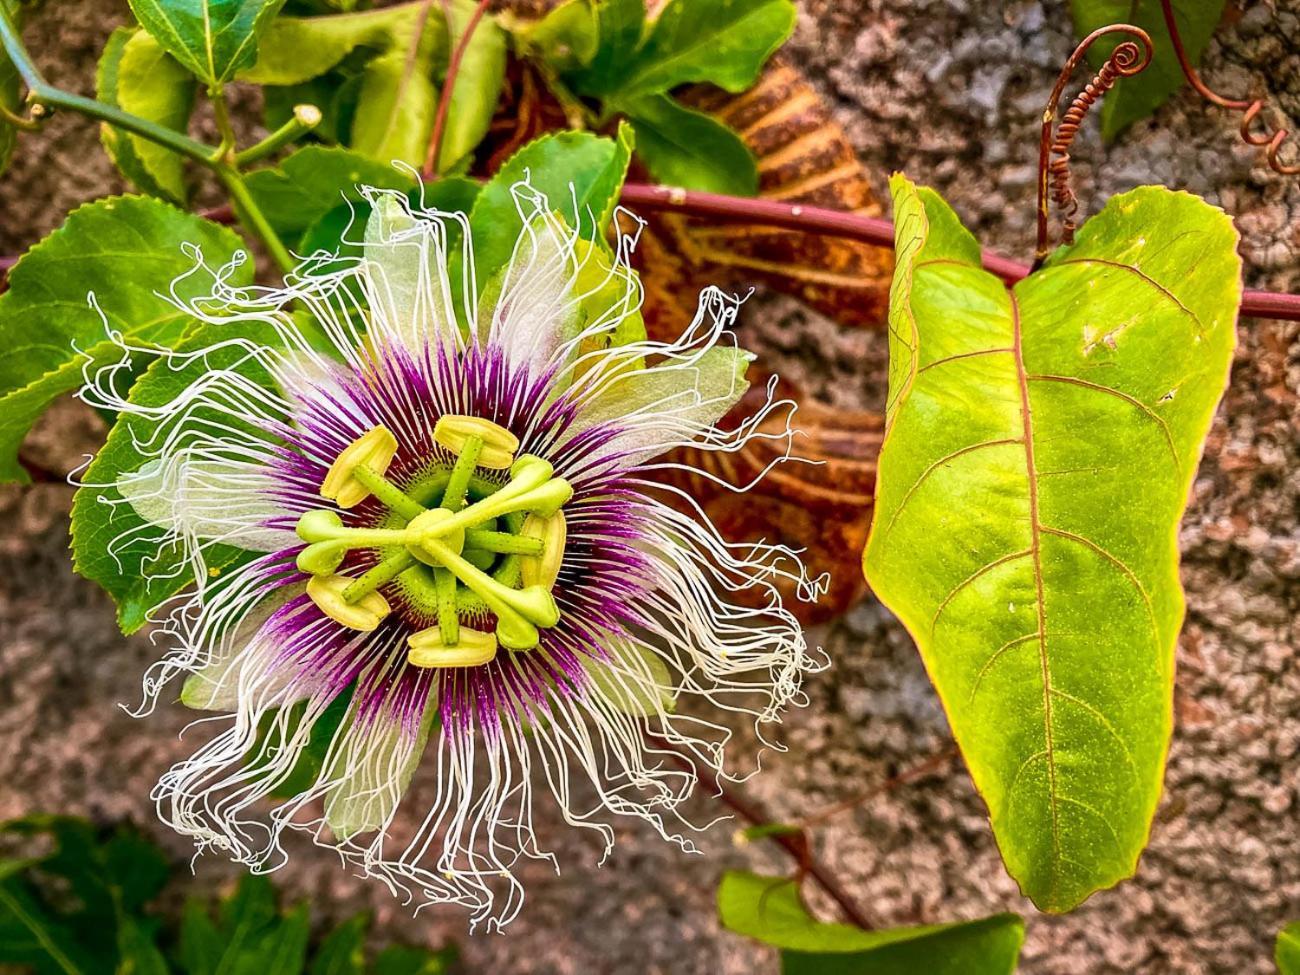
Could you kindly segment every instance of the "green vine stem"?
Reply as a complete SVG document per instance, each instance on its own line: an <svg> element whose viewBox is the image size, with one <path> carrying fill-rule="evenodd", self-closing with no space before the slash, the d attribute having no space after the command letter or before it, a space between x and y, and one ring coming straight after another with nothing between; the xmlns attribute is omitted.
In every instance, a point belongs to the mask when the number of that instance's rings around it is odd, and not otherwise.
<svg viewBox="0 0 1300 975"><path fill-rule="evenodd" d="M241 223L264 243L272 257L283 270L288 271L295 265L293 259L246 188L238 168L238 157L224 137L222 146L212 147L177 131L96 100L60 89L47 83L29 55L16 22L5 4L0 1L0 43L28 89L27 99L35 118L37 110L64 109L96 119L139 136L195 161L214 171L230 194ZM214 105L221 125L224 101L219 92L214 95ZM228 117L224 131L229 129Z"/></svg>

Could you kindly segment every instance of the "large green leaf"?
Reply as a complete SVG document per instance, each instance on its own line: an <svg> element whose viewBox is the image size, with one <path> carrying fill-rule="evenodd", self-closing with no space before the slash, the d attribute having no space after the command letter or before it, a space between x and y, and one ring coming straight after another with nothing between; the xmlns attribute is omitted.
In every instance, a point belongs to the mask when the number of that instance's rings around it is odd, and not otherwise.
<svg viewBox="0 0 1300 975"><path fill-rule="evenodd" d="M637 153L658 183L690 189L743 196L753 196L758 190L758 172L754 155L738 134L711 116L682 106L668 95L645 95L614 101L613 106L631 119L636 138Z"/></svg>
<svg viewBox="0 0 1300 975"><path fill-rule="evenodd" d="M1275 948L1275 959L1280 975L1300 975L1300 922L1292 922L1282 929L1277 936Z"/></svg>
<svg viewBox="0 0 1300 975"><path fill-rule="evenodd" d="M258 35L279 10L284 0L130 0L130 6L138 21L175 58L208 85L217 85L231 80L237 72L252 65L256 60Z"/></svg>
<svg viewBox="0 0 1300 975"><path fill-rule="evenodd" d="M551 208L589 239L602 239L618 200L631 154L632 138L629 127L621 126L614 140L578 132L564 132L547 135L531 142L510 158L482 189L470 214L478 286L483 289L493 273L508 263L523 225L511 188L526 178L533 189L545 195Z"/></svg>
<svg viewBox="0 0 1300 975"><path fill-rule="evenodd" d="M305 146L287 157L274 169L259 170L248 175L246 185L269 220L284 239L296 240L308 228L346 200L360 200L358 185L366 185L384 188L407 189L413 184L410 176L386 164L381 164L352 151L335 147Z"/></svg>
<svg viewBox="0 0 1300 975"><path fill-rule="evenodd" d="M124 474L138 470L144 462L136 445L153 437L158 429L153 419L130 414L117 422L82 478L86 484L75 495L72 512L72 545L75 570L98 584L117 602L119 624L124 633L134 632L144 624L149 611L194 582L179 541L160 547L152 530L131 504L125 502L115 486ZM273 382L269 374L240 347L229 344L179 365L167 360L154 361L131 388L129 401L144 408L168 404L211 369L232 369L265 386ZM242 338L261 345L275 345L279 339L272 325L249 322L217 327L223 340ZM248 553L224 544L205 550L205 562L217 573L248 558ZM203 328L176 347L180 353L197 352L215 343L209 329ZM199 423L204 418L196 413L190 422ZM219 422L229 425L230 417L218 417Z"/></svg>
<svg viewBox="0 0 1300 975"><path fill-rule="evenodd" d="M1092 892L1133 874L1158 800L1170 731L1175 644L1185 608L1178 575L1177 527L1231 359L1242 278L1235 231L1226 215L1193 196L1148 186L1114 198L1038 271L1008 292L999 279L981 269L979 246L939 196L894 177L897 266L890 306L890 387L872 530L863 559L868 580L881 601L898 615L920 648L978 789L983 793L1008 870L1042 910L1068 911Z"/></svg>
<svg viewBox="0 0 1300 975"><path fill-rule="evenodd" d="M1154 46L1153 62L1137 76L1119 79L1112 90L1106 94L1101 113L1103 137L1110 140L1129 125L1150 115L1185 83L1163 16L1160 0L1072 0L1074 23L1080 37L1108 24L1127 23L1143 28L1151 36ZM1226 0L1172 0L1180 37L1193 64L1198 64L1212 34L1222 15ZM1089 56L1092 65L1099 68L1114 49L1127 35L1116 34L1100 40L1091 50Z"/></svg>
<svg viewBox="0 0 1300 975"><path fill-rule="evenodd" d="M186 129L194 104L196 85L188 71L162 49L148 32L130 28L118 28L110 36L99 62L97 77L97 92L100 100L180 132ZM182 204L188 199L183 160L179 155L155 143L106 124L100 130L104 146L118 168L141 191Z"/></svg>
<svg viewBox="0 0 1300 975"><path fill-rule="evenodd" d="M9 273L9 291L0 296L0 338L7 353L0 357L0 480L27 480L16 458L18 446L33 422L56 396L80 385L82 368L103 364L119 357L122 351L107 341L106 326L132 342L170 345L178 340L191 319L163 296L174 279L193 269L193 260L180 250L184 241L199 245L211 267L225 263L242 244L232 231L156 200L138 197L112 197L87 204L70 213L63 226L32 248ZM236 272L236 282L251 280L251 265ZM88 302L93 293L104 318ZM197 277L182 287L201 287Z"/></svg>
<svg viewBox="0 0 1300 975"><path fill-rule="evenodd" d="M486 135L500 97L506 66L505 34L490 17L481 17L463 53L450 98L438 161L438 172L447 172L468 155ZM471 0L454 0L450 7L449 40L453 49L461 42L477 5Z"/></svg>
<svg viewBox="0 0 1300 975"><path fill-rule="evenodd" d="M725 873L717 897L722 924L732 931L782 949L783 975L916 975L1008 975L1015 970L1025 933L1022 918L1013 914L1001 914L974 921L870 931L843 924L817 922L800 901L798 884L791 879L733 871Z"/></svg>
<svg viewBox="0 0 1300 975"><path fill-rule="evenodd" d="M790 36L797 16L792 0L671 0L657 18L645 43L628 64L621 65L616 91L625 95L660 93L685 83L708 82L733 92L743 91L754 83L765 61Z"/></svg>

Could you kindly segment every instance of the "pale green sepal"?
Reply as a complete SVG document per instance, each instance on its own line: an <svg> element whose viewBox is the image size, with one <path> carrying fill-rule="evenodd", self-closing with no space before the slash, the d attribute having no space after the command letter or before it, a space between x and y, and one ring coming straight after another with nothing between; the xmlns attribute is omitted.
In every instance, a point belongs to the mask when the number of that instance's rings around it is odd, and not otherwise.
<svg viewBox="0 0 1300 975"><path fill-rule="evenodd" d="M449 310L457 297L445 292L445 276L438 265L446 258L435 245L435 230L429 223L413 218L403 203L390 194L376 194L365 232L364 254L371 291L370 299L376 317L371 329L376 337L384 333L396 339L418 360L422 359L432 342L454 341L457 326Z"/></svg>
<svg viewBox="0 0 1300 975"><path fill-rule="evenodd" d="M650 717L664 712L673 713L676 709L676 697L671 672L661 655L646 647L633 643L613 642L607 647L612 659L607 661L593 658L582 659L581 663L592 682L595 693L624 713L636 717Z"/></svg>
<svg viewBox="0 0 1300 975"><path fill-rule="evenodd" d="M1131 876L1147 839L1160 791L1172 720L1173 657L1184 612L1176 534L1214 411L1223 393L1232 356L1242 280L1236 232L1225 213L1189 195L1149 186L1116 196L1038 271L1009 291L980 265L977 245L938 195L894 177L897 264L890 302L890 389L872 527L863 562L869 584L915 638L990 817L1007 869L1041 910L1068 911L1093 892Z"/></svg>
<svg viewBox="0 0 1300 975"><path fill-rule="evenodd" d="M332 757L322 777L324 781L340 780L326 793L324 809L326 823L341 842L358 834L382 828L392 816L418 767L439 714L435 689L426 703L418 732L412 741L399 722L386 715L367 717L367 727L358 730L355 725L357 704L355 699L331 749ZM399 756L401 763L395 774L392 765Z"/></svg>
<svg viewBox="0 0 1300 975"><path fill-rule="evenodd" d="M262 627L278 609L305 592L305 584L280 586L249 611L233 632L213 653L220 652L205 666L187 676L181 689L180 702L191 709L227 712L238 711L239 704L240 662L250 660L248 649ZM286 676L279 687L271 687L263 679L256 682L256 692L260 697L276 692L296 680L296 675L282 667ZM294 700L284 700L282 706L293 704Z"/></svg>

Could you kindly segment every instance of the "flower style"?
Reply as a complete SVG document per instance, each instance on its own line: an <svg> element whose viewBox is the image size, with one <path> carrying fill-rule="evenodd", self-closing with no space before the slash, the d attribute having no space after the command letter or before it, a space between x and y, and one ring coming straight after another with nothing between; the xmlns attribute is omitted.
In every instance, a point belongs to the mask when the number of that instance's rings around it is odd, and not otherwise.
<svg viewBox="0 0 1300 975"><path fill-rule="evenodd" d="M612 814L640 817L689 851L677 809L704 770L723 775L729 729L687 698L770 723L798 696L802 676L820 665L774 585L782 577L815 594L794 553L779 546L726 544L686 494L657 482L664 452L685 444L721 452L740 449L779 402L726 433L714 424L741 398L749 358L727 332L739 302L709 288L689 332L670 345L646 340L625 236L616 255L583 239L524 183L514 189L524 226L509 264L478 288L468 223L462 215L412 208L402 195L367 189L371 212L361 256L313 255L279 291L231 287L219 272L212 295L184 303L213 340L196 351L166 352L157 368L204 367L167 402L142 404L117 392L120 364L91 375L82 397L145 424L139 468L97 489L133 523L123 536L182 552L196 587L174 600L158 622L172 648L147 674L145 711L168 679L184 672L183 703L224 714L222 730L163 776L154 793L160 815L182 833L262 871L283 863L282 831L301 828L409 901L465 905L475 922L500 927L518 913L524 892L512 869L520 857L549 858L533 835L534 779L543 778L566 823L597 830L609 852ZM397 810L421 763L431 783L414 816ZM686 771L668 749L691 758Z"/></svg>

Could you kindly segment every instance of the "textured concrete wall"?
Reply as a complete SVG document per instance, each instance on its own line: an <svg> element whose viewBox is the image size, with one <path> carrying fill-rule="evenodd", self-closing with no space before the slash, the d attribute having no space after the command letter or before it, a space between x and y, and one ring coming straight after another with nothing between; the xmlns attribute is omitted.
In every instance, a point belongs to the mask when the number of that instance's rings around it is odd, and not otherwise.
<svg viewBox="0 0 1300 975"><path fill-rule="evenodd" d="M1179 657L1176 730L1162 807L1137 879L1060 919L1036 914L1002 871L981 804L961 770L932 775L832 821L817 833L818 849L882 926L1023 910L1030 929L1023 970L1033 974L1271 972L1271 938L1283 921L1300 916L1300 833L1297 828L1299 731L1300 477L1297 328L1247 320L1227 401L1216 424L1183 533L1189 616ZM1031 251L1033 166L1041 101L1071 44L1066 3L911 0L806 0L791 54L824 93L880 184L894 168L939 188L992 247L1023 258ZM181 856L186 848L153 823L148 791L160 770L194 746L176 737L187 716L176 706L135 722L114 705L136 699L139 675L152 653L147 637L116 637L108 600L71 573L65 553L69 488L47 485L0 491L0 816L47 808L139 820ZM558 877L542 864L528 868L531 900L508 934L465 941L466 968L474 972L774 973L772 954L719 930L711 912L717 876L727 866L785 869L786 864L764 848L734 849L726 823L700 837L703 856L686 857L637 827L623 828L615 854L598 870L594 844L545 816L538 827L565 867ZM781 816L797 816L876 783L946 747L946 725L915 653L901 629L869 598L839 623L816 633L835 666L809 684L811 704L787 722L788 753L766 756L764 773L746 789ZM1080 195L1094 210L1109 193L1154 181L1204 194L1238 217L1250 285L1294 290L1300 277L1300 184L1273 177L1236 143L1234 121L1185 93L1110 148L1089 127L1075 152ZM120 187L85 121L65 116L23 145L13 171L0 182L0 251L13 251L51 227L77 202ZM783 300L759 297L746 308L742 326L750 343L837 402L879 407L883 335L838 329ZM1255 3L1210 45L1205 72L1220 87L1236 93L1263 79L1292 118L1300 117L1300 2ZM378 888L342 874L328 855L303 845L279 878L291 896L310 897L325 917L372 907L383 937L465 940L461 916L433 910L413 919ZM54 81L88 91L98 46L124 12L99 0L52 3L29 33ZM102 434L97 420L70 403L44 422L31 449L52 466L69 465ZM210 858L199 864L195 885L233 877L232 867ZM717 810L703 797L692 810L704 822Z"/></svg>

